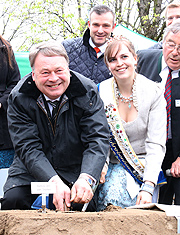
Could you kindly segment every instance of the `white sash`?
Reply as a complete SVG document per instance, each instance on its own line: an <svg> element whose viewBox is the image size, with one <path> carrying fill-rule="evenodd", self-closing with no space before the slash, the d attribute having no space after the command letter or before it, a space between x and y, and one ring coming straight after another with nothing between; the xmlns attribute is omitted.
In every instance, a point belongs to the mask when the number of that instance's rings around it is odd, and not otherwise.
<svg viewBox="0 0 180 235"><path fill-rule="evenodd" d="M106 115L110 129L115 140L115 142L110 143L113 151L120 162L124 164L123 158L129 163L125 165L126 170L141 184L144 171L144 166L138 158L138 157L135 153L129 141L122 124L120 116L118 110L115 97L114 88L114 78L111 78L101 83L99 89L102 100L103 98ZM117 156L121 154L119 154L115 145L117 145L122 152L123 156ZM131 166L132 167L128 167L128 164Z"/></svg>

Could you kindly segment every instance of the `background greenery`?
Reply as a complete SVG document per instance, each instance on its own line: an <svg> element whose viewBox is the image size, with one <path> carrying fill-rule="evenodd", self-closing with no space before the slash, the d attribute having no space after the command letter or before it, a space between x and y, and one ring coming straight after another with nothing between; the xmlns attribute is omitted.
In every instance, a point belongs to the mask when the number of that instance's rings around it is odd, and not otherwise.
<svg viewBox="0 0 180 235"><path fill-rule="evenodd" d="M87 26L87 22L90 9L95 5L100 4L105 4L115 11L117 17L116 22L117 24L121 24L130 29L156 41L161 41L165 24L164 13L165 7L173 0L109 0L105 1L85 0L1 0L0 5L0 34L12 44L15 51L28 51L33 44L47 39L62 40L71 37L81 36Z"/></svg>

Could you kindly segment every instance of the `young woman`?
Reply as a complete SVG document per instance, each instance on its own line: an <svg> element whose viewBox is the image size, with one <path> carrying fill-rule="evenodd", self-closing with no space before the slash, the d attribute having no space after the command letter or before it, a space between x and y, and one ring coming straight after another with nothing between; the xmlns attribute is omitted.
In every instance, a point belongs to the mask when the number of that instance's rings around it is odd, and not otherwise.
<svg viewBox="0 0 180 235"><path fill-rule="evenodd" d="M105 183L100 186L98 206L98 210L104 210L108 204L112 204L116 206L124 207L152 202L153 193L158 181L158 177L161 170L161 164L165 154L166 132L166 103L164 97L164 92L160 85L148 79L142 75L136 73L135 69L137 64L137 57L132 43L127 39L121 36L111 39L106 49L104 56L106 65L112 73L113 77L99 84L99 92L104 102L105 110L108 121L111 134L110 143L111 150L110 157L110 161Z"/></svg>
<svg viewBox="0 0 180 235"><path fill-rule="evenodd" d="M9 95L11 91L20 79L20 75L17 63L16 63L12 49L8 41L6 41L1 35L0 37L0 169L3 168L8 168L11 164L13 160L14 154L14 152L11 140L9 135L7 121L7 100Z"/></svg>

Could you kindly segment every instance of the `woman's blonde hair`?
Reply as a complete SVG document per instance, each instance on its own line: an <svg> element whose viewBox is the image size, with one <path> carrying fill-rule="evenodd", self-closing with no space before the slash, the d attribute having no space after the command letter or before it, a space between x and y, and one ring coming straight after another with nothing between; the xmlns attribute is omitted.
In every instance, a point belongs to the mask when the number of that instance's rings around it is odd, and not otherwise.
<svg viewBox="0 0 180 235"><path fill-rule="evenodd" d="M134 46L130 40L125 37L121 36L116 36L112 38L109 41L104 54L104 60L106 65L108 66L109 62L111 58L116 56L119 50L121 49L122 45L125 45L135 58L136 57L137 57ZM113 53L116 52L115 54Z"/></svg>

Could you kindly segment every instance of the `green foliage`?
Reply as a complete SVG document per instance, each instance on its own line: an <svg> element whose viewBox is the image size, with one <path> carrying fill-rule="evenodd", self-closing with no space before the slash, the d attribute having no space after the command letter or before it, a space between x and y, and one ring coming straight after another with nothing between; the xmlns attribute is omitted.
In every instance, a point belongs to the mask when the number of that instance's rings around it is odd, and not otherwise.
<svg viewBox="0 0 180 235"><path fill-rule="evenodd" d="M0 33L13 44L16 50L26 50L30 48L32 44L36 43L36 42L50 39L59 40L61 41L66 38L82 36L87 24L88 15L90 8L97 4L103 4L107 5L114 10L116 6L117 22L122 24L127 27L152 39L161 39L164 25L163 6L159 8L157 7L160 0L151 0L147 1L143 0L102 0L98 1L94 0L87 1L59 0L1 0L0 5L1 9L0 14L1 24Z"/></svg>

